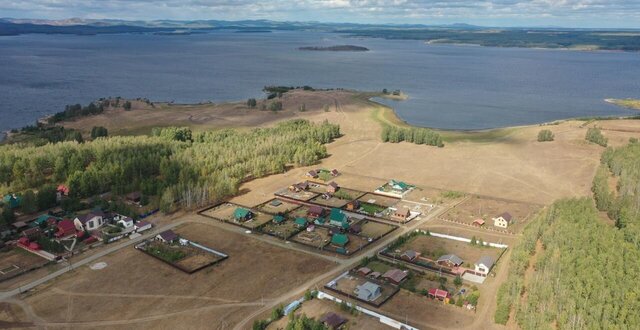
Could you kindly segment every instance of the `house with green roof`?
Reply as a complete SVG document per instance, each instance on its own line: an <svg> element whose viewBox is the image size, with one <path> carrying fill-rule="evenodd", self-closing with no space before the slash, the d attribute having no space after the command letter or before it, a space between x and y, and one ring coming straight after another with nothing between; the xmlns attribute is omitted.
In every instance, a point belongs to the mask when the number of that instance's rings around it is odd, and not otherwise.
<svg viewBox="0 0 640 330"><path fill-rule="evenodd" d="M295 223L297 226L302 228L307 226L307 219L306 219L302 217L299 217L295 219Z"/></svg>
<svg viewBox="0 0 640 330"><path fill-rule="evenodd" d="M21 197L17 196L14 194L8 194L3 197L3 204L11 209L18 208L21 204Z"/></svg>
<svg viewBox="0 0 640 330"><path fill-rule="evenodd" d="M344 248L349 241L348 235L344 234L337 233L333 235L331 239L331 245L336 246L334 247Z"/></svg>
<svg viewBox="0 0 640 330"><path fill-rule="evenodd" d="M235 209L234 214L234 219L237 221L245 221L249 220L253 217L253 213L249 210L245 208L239 207Z"/></svg>
<svg viewBox="0 0 640 330"><path fill-rule="evenodd" d="M347 217L340 209L336 208L332 208L330 214L329 219L329 223L330 225L347 229L349 228L348 218Z"/></svg>
<svg viewBox="0 0 640 330"><path fill-rule="evenodd" d="M391 180L389 183L392 189L401 192L405 192L411 189L415 187L404 182L395 180Z"/></svg>
<svg viewBox="0 0 640 330"><path fill-rule="evenodd" d="M275 215L273 218L273 222L277 224L280 224L284 222L285 218L284 216L280 215Z"/></svg>

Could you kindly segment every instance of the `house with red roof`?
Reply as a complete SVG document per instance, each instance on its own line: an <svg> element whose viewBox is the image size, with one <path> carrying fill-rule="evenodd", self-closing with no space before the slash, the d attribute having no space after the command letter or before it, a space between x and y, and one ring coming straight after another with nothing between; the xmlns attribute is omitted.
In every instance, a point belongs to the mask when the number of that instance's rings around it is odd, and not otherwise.
<svg viewBox="0 0 640 330"><path fill-rule="evenodd" d="M76 227L73 221L66 219L65 219L57 223L57 230L55 234L56 239L57 238L63 238L71 236L76 234Z"/></svg>
<svg viewBox="0 0 640 330"><path fill-rule="evenodd" d="M450 294L448 291L439 289L437 288L432 288L428 290L428 294L431 298L435 298L440 300L443 301L448 298L450 298Z"/></svg>

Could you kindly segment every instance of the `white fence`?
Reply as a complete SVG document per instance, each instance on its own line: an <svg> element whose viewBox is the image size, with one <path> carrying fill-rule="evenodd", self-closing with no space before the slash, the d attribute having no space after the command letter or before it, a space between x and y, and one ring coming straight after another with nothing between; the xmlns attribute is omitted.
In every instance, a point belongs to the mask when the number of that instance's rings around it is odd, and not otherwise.
<svg viewBox="0 0 640 330"><path fill-rule="evenodd" d="M429 235L436 237L442 238L459 241L469 243L471 243L471 239L462 237L454 236L443 234L433 232L429 232ZM504 244L487 242L482 242L483 245L486 245L492 247L504 249L508 248L508 245ZM415 229L419 232L427 235L427 231L423 230Z"/></svg>
<svg viewBox="0 0 640 330"><path fill-rule="evenodd" d="M420 330L416 328L409 325L390 318L386 316L356 305L356 309L361 312L368 315L378 319L380 322L396 329ZM342 303L342 300L329 294L322 291L318 291L317 297L320 299L327 299L333 301L337 303ZM348 307L352 305L347 302Z"/></svg>

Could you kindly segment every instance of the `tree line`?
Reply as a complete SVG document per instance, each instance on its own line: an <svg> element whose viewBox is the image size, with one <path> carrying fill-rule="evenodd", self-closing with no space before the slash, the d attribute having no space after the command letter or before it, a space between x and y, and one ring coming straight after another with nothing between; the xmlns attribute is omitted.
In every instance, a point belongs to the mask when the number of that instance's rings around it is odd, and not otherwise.
<svg viewBox="0 0 640 330"><path fill-rule="evenodd" d="M416 144L423 144L441 147L445 147L440 134L430 129L417 127L404 128L390 125L383 125L381 136L383 142L387 142L396 143L404 141Z"/></svg>
<svg viewBox="0 0 640 330"><path fill-rule="evenodd" d="M640 249L637 244L628 240L626 232L602 222L591 198L560 200L539 215L526 227L521 243L517 244L512 252L508 279L499 289L497 297L497 308L494 316L497 323L504 324L508 321L511 310L515 311L516 322L523 329L574 329L591 328L616 329L634 329L640 327L640 314L636 313L640 305L640 287L636 284L640 279ZM534 271L530 274L526 286L524 279L531 257L535 253L537 261L532 265ZM537 243L542 248L536 249Z"/></svg>
<svg viewBox="0 0 640 330"><path fill-rule="evenodd" d="M592 189L597 208L601 211L607 212L608 216L615 221L616 226L625 234L625 239L640 248L640 184L640 144L633 138L628 145L617 148L607 148L601 157L601 165L593 180ZM610 179L615 185L614 189L610 189Z"/></svg>
<svg viewBox="0 0 640 330"><path fill-rule="evenodd" d="M15 193L21 194L28 190L40 191L46 186L64 183L69 187L71 199L80 199L109 191L117 195L139 190L145 195L161 195L161 206L164 211L171 211L179 207L192 208L203 206L237 193L238 186L243 180L283 172L287 165L310 165L327 156L325 144L340 136L339 126L326 122L313 124L305 120L294 120L281 123L271 128L261 128L245 131L230 129L200 132L192 132L189 128L170 128L154 129L152 136L118 137L102 138L83 143L70 141L40 146L7 145L0 147L0 194Z"/></svg>

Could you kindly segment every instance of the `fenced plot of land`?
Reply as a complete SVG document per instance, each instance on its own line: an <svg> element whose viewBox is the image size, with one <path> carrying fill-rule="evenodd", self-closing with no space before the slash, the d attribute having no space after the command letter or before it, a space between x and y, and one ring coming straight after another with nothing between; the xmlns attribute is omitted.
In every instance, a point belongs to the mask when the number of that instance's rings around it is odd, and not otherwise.
<svg viewBox="0 0 640 330"><path fill-rule="evenodd" d="M223 221L235 224L250 229L254 229L263 225L269 222L273 219L273 215L258 211L239 205L231 203L224 203L200 212L201 215ZM234 216L234 212L239 208L243 208L251 211L252 215L251 219L244 221L237 221Z"/></svg>
<svg viewBox="0 0 640 330"><path fill-rule="evenodd" d="M397 227L387 224L379 222L369 221L365 220L360 222L361 230L360 235L373 239L377 239L387 234L392 231Z"/></svg>
<svg viewBox="0 0 640 330"><path fill-rule="evenodd" d="M255 207L256 210L272 214L282 214L290 212L296 208L300 207L300 205L282 200L276 198L274 199L259 205Z"/></svg>
<svg viewBox="0 0 640 330"><path fill-rule="evenodd" d="M349 255L353 254L359 251L371 243L369 239L365 237L358 236L351 234L346 234L349 239L348 243L343 247L344 251L340 248L333 245L329 245L325 248L326 250L340 253L344 254Z"/></svg>
<svg viewBox="0 0 640 330"><path fill-rule="evenodd" d="M371 193L368 193L358 199L361 203L365 203L378 205L380 207L387 208L393 206L400 201L400 199L387 196L384 196Z"/></svg>
<svg viewBox="0 0 640 330"><path fill-rule="evenodd" d="M347 274L336 279L325 285L325 288L353 299L378 307L385 303L385 302L399 291L399 287L396 286L383 281L374 280L363 277L352 272ZM362 285L368 282L375 284L381 287L379 296L372 300L363 300L357 298L356 288L361 285Z"/></svg>
<svg viewBox="0 0 640 330"><path fill-rule="evenodd" d="M173 243L169 244L154 240L148 240L140 244L136 245L136 249L140 250L173 266L185 272L190 274L219 262L229 257L224 253L207 248L193 242L189 242L185 244Z"/></svg>
<svg viewBox="0 0 640 330"><path fill-rule="evenodd" d="M0 252L0 281L7 280L34 269L39 268L49 263L49 260L43 258L19 248L15 248L5 252Z"/></svg>
<svg viewBox="0 0 640 330"><path fill-rule="evenodd" d="M435 326L445 328L470 326L474 319L474 313L452 305L445 304L437 300L432 300L421 295L412 293L405 290L401 290L384 304L380 309L384 314L404 316L409 324L421 328L427 328Z"/></svg>
<svg viewBox="0 0 640 330"><path fill-rule="evenodd" d="M491 256L493 260L497 260L504 250L487 246L473 245L469 243L419 234L409 239L406 243L392 251L386 251L390 254L398 257L404 252L408 250L412 250L420 253L420 257L430 259L434 261L443 255L449 254L453 254L459 257L463 260L463 266L473 268L474 263L483 256Z"/></svg>
<svg viewBox="0 0 640 330"><path fill-rule="evenodd" d="M296 224L292 219L289 218L284 221L280 223L276 223L272 221L268 222L264 226L260 227L260 231L267 234L286 240L299 232L304 229Z"/></svg>
<svg viewBox="0 0 640 330"><path fill-rule="evenodd" d="M109 266L97 272L87 267L81 267L60 277L45 290L35 291L24 300L44 322L101 322L103 327L114 327L144 329L177 329L186 327L201 329L229 329L258 308L333 268L335 264L322 258L265 243L248 235L228 231L207 224L195 223L177 227L174 231L182 236L223 251L230 256L224 262L189 275L132 249L123 249L102 258ZM203 219L196 215L188 215L193 218ZM60 301L64 301L64 308L60 308Z"/></svg>
<svg viewBox="0 0 640 330"><path fill-rule="evenodd" d="M331 237L328 229L323 227L315 226L314 230L310 232L305 230L295 235L292 240L298 243L304 244L312 247L319 248L323 248L329 244Z"/></svg>
<svg viewBox="0 0 640 330"><path fill-rule="evenodd" d="M473 196L450 210L442 216L443 219L462 223L468 225L472 225L474 220L479 219L483 219L485 223L483 227L500 231L505 230L516 233L520 232L524 227L533 214L539 210L541 206L530 204L478 197ZM495 227L492 218L496 217L506 212L512 216L512 221L507 228Z"/></svg>
<svg viewBox="0 0 640 330"><path fill-rule="evenodd" d="M350 202L357 199L365 193L360 191L346 188L340 187L336 193L331 195L331 197L327 198L321 194L311 200L310 201L316 204L325 206L330 207L334 207L341 208ZM326 192L326 189L323 185L319 188L310 188L321 192L322 193Z"/></svg>
<svg viewBox="0 0 640 330"><path fill-rule="evenodd" d="M312 199L317 196L319 194L309 190L296 192L286 188L280 190L275 193L276 196L281 196L292 199L302 201L308 201Z"/></svg>

